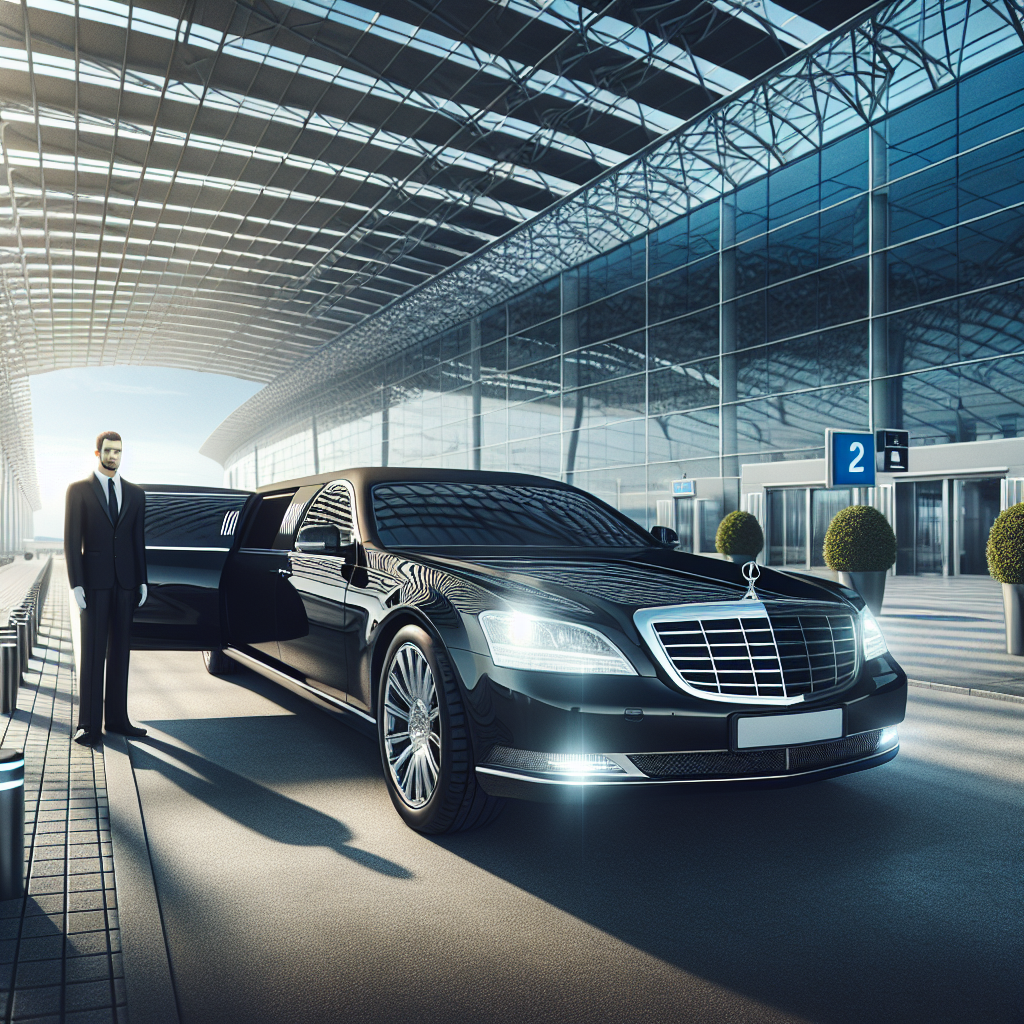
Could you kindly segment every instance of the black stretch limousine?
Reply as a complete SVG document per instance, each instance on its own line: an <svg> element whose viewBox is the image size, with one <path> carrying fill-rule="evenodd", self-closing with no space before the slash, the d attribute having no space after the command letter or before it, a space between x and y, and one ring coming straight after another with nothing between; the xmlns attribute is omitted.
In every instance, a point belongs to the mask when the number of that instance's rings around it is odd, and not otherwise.
<svg viewBox="0 0 1024 1024"><path fill-rule="evenodd" d="M367 468L303 479L253 492L162 486L146 488L150 598L134 617L135 648L202 650L213 674L225 674L239 661L378 736L384 773L394 805L410 827L433 834L481 825L496 814L504 797L545 797L572 787L720 784L774 785L815 780L878 766L896 756L908 682L859 596L828 580L682 553L593 496L570 486L528 475L459 471Z"/></svg>

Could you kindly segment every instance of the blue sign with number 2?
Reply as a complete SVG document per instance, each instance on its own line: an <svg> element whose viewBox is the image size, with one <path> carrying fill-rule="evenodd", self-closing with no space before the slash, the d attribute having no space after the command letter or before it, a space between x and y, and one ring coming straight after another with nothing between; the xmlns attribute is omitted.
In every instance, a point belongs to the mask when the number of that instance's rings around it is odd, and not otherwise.
<svg viewBox="0 0 1024 1024"><path fill-rule="evenodd" d="M833 486L874 486L875 480L874 435L870 433L855 433L835 432L831 434L833 482Z"/></svg>

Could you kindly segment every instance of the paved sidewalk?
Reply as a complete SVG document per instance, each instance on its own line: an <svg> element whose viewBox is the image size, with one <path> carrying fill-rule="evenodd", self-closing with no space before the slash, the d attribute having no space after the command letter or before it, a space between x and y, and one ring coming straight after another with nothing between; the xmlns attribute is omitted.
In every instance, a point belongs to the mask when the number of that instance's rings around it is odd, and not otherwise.
<svg viewBox="0 0 1024 1024"><path fill-rule="evenodd" d="M19 605L45 566L45 559L35 559L27 561L21 559L0 568L0 623L6 624L10 611Z"/></svg>
<svg viewBox="0 0 1024 1024"><path fill-rule="evenodd" d="M887 579L885 598L879 622L891 650L913 681L964 688L985 695L995 693L1024 698L1024 658L1006 654L1001 585L988 577L975 576L954 578L897 576Z"/></svg>
<svg viewBox="0 0 1024 1024"><path fill-rule="evenodd" d="M885 596L879 622L890 649L915 685L954 689L962 693L1013 700L1024 700L1024 658L1006 654L1001 584L986 576L898 576L887 578ZM810 574L835 580L835 574L829 569L814 569Z"/></svg>
<svg viewBox="0 0 1024 1024"><path fill-rule="evenodd" d="M21 686L16 714L0 716L0 746L25 749L26 829L26 897L0 902L0 1022L31 1021L35 1024L118 1024L127 1020L107 802L103 749L88 749L70 742L75 704L74 671L63 561L57 560L36 647Z"/></svg>

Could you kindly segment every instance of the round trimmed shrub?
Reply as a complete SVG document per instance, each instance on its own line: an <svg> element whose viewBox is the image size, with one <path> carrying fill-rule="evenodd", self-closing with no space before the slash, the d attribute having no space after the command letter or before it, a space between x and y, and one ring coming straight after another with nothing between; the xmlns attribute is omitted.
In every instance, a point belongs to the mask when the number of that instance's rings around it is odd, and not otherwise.
<svg viewBox="0 0 1024 1024"><path fill-rule="evenodd" d="M756 518L750 513L743 511L733 511L723 518L717 530L715 544L717 552L726 555L750 555L753 559L764 547L764 538L762 530Z"/></svg>
<svg viewBox="0 0 1024 1024"><path fill-rule="evenodd" d="M827 566L835 571L846 572L867 572L888 570L896 560L897 548L895 535L885 516L872 506L854 505L841 510L833 517L827 529L824 541L824 559Z"/></svg>
<svg viewBox="0 0 1024 1024"><path fill-rule="evenodd" d="M1024 502L1011 506L999 514L990 531L986 552L990 575L999 582L1010 584L1024 584Z"/></svg>

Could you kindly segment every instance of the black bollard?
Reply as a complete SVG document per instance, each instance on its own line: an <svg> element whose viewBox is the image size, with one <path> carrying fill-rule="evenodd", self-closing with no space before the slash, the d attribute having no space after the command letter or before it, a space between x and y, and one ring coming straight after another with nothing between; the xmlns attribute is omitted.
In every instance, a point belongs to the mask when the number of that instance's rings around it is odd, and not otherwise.
<svg viewBox="0 0 1024 1024"><path fill-rule="evenodd" d="M17 632L14 627L0 627L0 713L12 713L17 709L18 681L20 673L20 653Z"/></svg>
<svg viewBox="0 0 1024 1024"><path fill-rule="evenodd" d="M3 747L0 751L0 901L23 897L24 890L24 834L25 812L24 777L24 755L22 751Z"/></svg>
<svg viewBox="0 0 1024 1024"><path fill-rule="evenodd" d="M31 655L31 644L30 625L27 615L24 610L19 608L11 612L9 620L11 626L17 628L20 656L20 668L18 682L19 687L21 680L20 675L28 666Z"/></svg>

